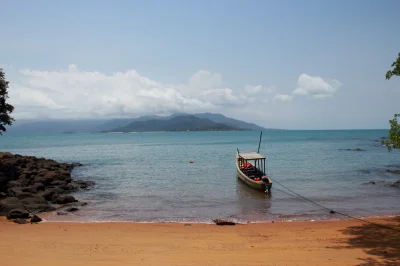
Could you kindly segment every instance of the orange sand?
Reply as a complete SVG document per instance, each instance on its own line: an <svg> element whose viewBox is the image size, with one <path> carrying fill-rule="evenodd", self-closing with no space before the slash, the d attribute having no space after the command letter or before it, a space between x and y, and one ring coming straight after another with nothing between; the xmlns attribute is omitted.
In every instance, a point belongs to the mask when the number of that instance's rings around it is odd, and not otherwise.
<svg viewBox="0 0 400 266"><path fill-rule="evenodd" d="M32 265L50 266L109 265L124 266L129 265L328 265L400 265L400 233L353 220L324 222L282 222L228 226L221 226L201 224L161 223L156 224L126 223L47 223L19 225L1 218L0 223L0 264L5 266ZM392 226L400 230L400 217L370 220Z"/></svg>

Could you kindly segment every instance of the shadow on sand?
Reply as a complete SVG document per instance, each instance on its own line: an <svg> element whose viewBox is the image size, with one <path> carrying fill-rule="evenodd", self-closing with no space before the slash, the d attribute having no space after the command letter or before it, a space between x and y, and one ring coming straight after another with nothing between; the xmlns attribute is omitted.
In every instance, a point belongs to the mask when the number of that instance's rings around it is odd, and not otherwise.
<svg viewBox="0 0 400 266"><path fill-rule="evenodd" d="M343 234L351 236L348 240L346 248L360 248L365 252L373 256L373 257L365 259L359 259L363 261L358 266L400 266L400 216L396 216L388 226L397 230L397 231L384 228L371 224L365 224L358 226L353 226L342 230Z"/></svg>

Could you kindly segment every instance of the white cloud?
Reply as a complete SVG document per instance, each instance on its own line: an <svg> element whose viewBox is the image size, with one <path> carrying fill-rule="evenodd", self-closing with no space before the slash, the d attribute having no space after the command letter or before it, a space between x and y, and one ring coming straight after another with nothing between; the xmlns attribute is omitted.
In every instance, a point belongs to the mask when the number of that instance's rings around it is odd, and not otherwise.
<svg viewBox="0 0 400 266"><path fill-rule="evenodd" d="M247 85L244 87L244 91L248 94L252 94L267 93L271 93L276 91L276 87L273 85L268 87L260 85Z"/></svg>
<svg viewBox="0 0 400 266"><path fill-rule="evenodd" d="M327 81L317 76L313 77L303 73L299 76L297 84L298 87L293 91L293 94L302 95L310 95L316 98L328 97L333 96L336 92L342 85L339 81L334 79Z"/></svg>
<svg viewBox="0 0 400 266"><path fill-rule="evenodd" d="M273 98L283 101L291 102L293 97L291 95L285 94L278 94Z"/></svg>
<svg viewBox="0 0 400 266"><path fill-rule="evenodd" d="M142 76L134 70L119 72L109 75L98 72L83 71L74 65L70 65L66 71L41 71L25 69L18 72L10 81L9 100L15 107L14 116L19 119L24 118L78 118L101 117L130 117L148 114L166 114L176 112L191 112L212 111L246 106L251 103L267 99L267 95L272 89L261 85L236 89L230 88L224 88L221 74L200 70L191 77L187 84L165 84Z"/></svg>
<svg viewBox="0 0 400 266"><path fill-rule="evenodd" d="M199 91L208 89L213 88L218 88L222 86L222 78L221 74L217 73L212 73L208 71L202 70L200 70L192 76L189 80L188 88L193 89L191 90Z"/></svg>

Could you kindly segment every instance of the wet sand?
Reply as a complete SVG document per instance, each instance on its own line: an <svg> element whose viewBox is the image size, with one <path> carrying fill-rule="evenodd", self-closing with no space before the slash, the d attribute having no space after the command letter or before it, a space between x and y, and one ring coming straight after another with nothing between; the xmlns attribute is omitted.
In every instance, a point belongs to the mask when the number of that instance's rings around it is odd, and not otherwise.
<svg viewBox="0 0 400 266"><path fill-rule="evenodd" d="M400 217L368 219L368 220L391 226L399 231L394 231L353 220L309 222L282 222L228 226L220 226L204 224L166 223L133 223L129 222L95 223L44 222L39 224L18 225L4 219L0 219L0 247L1 265L39 265L44 266L91 265L95 266L112 265L283 265L400 265Z"/></svg>

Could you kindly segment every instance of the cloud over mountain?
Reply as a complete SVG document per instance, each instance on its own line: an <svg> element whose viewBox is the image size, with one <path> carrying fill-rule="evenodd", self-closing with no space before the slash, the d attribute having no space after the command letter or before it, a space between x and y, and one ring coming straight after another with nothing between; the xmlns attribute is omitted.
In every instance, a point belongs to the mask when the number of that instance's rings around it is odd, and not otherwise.
<svg viewBox="0 0 400 266"><path fill-rule="evenodd" d="M218 110L226 107L233 108L263 100L271 93L271 89L261 85L247 85L243 88L236 89L224 87L221 74L203 70L199 71L189 78L187 84L165 84L140 75L137 71L131 70L124 72L118 72L111 75L94 71L84 71L79 69L74 65L69 65L68 70L58 71L43 71L26 69L18 72L10 82L10 103L16 106L15 113L16 118L35 118L39 117L60 118L115 117L128 117L149 114L164 114L176 112L194 112Z"/></svg>

